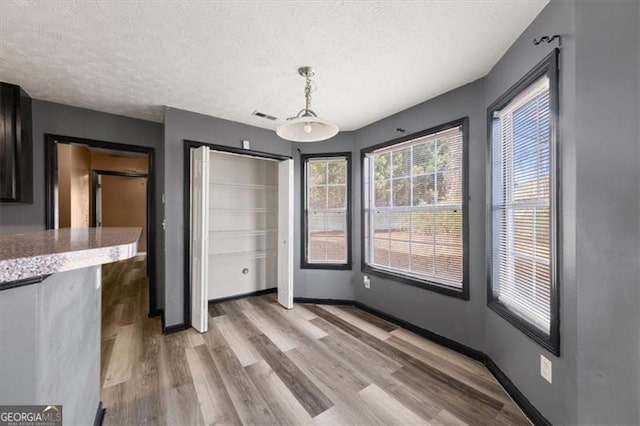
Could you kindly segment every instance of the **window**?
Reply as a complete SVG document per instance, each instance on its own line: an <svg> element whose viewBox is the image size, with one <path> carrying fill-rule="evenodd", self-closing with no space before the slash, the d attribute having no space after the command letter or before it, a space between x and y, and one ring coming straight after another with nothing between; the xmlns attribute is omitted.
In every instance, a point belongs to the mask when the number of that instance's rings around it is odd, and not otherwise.
<svg viewBox="0 0 640 426"><path fill-rule="evenodd" d="M439 127L363 150L363 250L364 256L363 271L384 276L458 297L468 299L466 247L467 236L466 213L466 139L467 118Z"/></svg>
<svg viewBox="0 0 640 426"><path fill-rule="evenodd" d="M492 261L490 279L489 306L552 352L559 354L558 309L558 295L556 277L556 190L556 161L557 71L557 53L554 52L489 108L491 167L491 231L487 233L491 243Z"/></svg>
<svg viewBox="0 0 640 426"><path fill-rule="evenodd" d="M350 167L351 153L302 155L303 192L302 247L302 256L301 267L316 269L351 269L351 236L350 228L351 218Z"/></svg>

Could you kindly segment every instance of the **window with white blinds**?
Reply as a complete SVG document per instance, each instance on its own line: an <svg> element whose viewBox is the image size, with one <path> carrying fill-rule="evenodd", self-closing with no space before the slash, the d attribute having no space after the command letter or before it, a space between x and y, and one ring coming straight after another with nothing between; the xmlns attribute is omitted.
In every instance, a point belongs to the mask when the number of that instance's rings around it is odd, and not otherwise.
<svg viewBox="0 0 640 426"><path fill-rule="evenodd" d="M374 150L365 154L364 169L364 185L365 261L367 266L373 269L412 278L429 286L434 285L461 293L463 289L464 273L464 220L465 210L464 193L464 142L463 122L461 121L432 132L424 132L418 137Z"/></svg>
<svg viewBox="0 0 640 426"><path fill-rule="evenodd" d="M554 297L552 293L553 285L553 221L555 173L553 173L552 98L549 75L544 73L497 109L491 111L492 201L492 272L491 287L493 300L506 309L513 316L544 335L549 336L551 332Z"/></svg>
<svg viewBox="0 0 640 426"><path fill-rule="evenodd" d="M334 265L346 265L350 264L349 247L349 164L350 154L343 155L321 156L315 157L305 156L303 160L304 208L303 230L304 240L303 266L317 265L320 267Z"/></svg>

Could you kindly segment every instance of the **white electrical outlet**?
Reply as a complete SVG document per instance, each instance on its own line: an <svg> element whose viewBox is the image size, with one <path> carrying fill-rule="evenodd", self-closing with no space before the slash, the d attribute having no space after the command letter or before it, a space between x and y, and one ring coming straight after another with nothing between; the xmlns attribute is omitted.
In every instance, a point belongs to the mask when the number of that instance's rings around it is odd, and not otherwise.
<svg viewBox="0 0 640 426"><path fill-rule="evenodd" d="M368 289L370 289L370 278L368 276L364 276L363 281L364 287Z"/></svg>
<svg viewBox="0 0 640 426"><path fill-rule="evenodd" d="M550 383L552 383L552 362L548 359L542 355L540 355L540 375L546 380Z"/></svg>
<svg viewBox="0 0 640 426"><path fill-rule="evenodd" d="M250 149L250 141L246 140L242 140L242 145L243 149L248 149L246 150Z"/></svg>

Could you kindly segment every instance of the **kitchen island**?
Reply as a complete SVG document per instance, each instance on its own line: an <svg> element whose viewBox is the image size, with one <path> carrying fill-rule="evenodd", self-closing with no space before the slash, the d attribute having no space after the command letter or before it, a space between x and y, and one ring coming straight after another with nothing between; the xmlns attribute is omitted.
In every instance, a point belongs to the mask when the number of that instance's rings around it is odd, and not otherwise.
<svg viewBox="0 0 640 426"><path fill-rule="evenodd" d="M140 228L73 228L0 236L0 405L20 405L24 404L63 405L63 423L90 425L101 415L100 400L101 265L130 258L136 255L138 242L141 232Z"/></svg>

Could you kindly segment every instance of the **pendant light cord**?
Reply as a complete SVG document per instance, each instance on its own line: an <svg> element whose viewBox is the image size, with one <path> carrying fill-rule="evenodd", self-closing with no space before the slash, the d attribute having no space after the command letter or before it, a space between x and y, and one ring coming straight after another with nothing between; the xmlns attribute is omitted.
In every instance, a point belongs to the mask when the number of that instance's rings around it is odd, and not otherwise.
<svg viewBox="0 0 640 426"><path fill-rule="evenodd" d="M305 87L304 91L305 97L305 108L299 111L296 117L304 117L307 116L316 117L317 115L310 109L311 105L311 98L312 98L311 94L313 90L311 79L308 73L304 74L305 80Z"/></svg>
<svg viewBox="0 0 640 426"><path fill-rule="evenodd" d="M305 107L306 112L310 112L311 100L311 90L312 92L311 85L311 81L309 76L308 73L305 77L306 81L305 88L305 96L306 100Z"/></svg>

